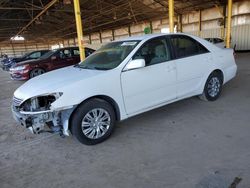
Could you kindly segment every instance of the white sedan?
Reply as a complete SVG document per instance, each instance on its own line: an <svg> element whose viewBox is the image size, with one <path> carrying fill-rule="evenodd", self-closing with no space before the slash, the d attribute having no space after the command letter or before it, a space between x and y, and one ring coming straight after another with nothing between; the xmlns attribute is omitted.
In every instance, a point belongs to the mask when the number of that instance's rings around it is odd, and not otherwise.
<svg viewBox="0 0 250 188"><path fill-rule="evenodd" d="M206 38L204 39L210 42L220 48L225 48L226 45L225 44L224 40L219 38Z"/></svg>
<svg viewBox="0 0 250 188"><path fill-rule="evenodd" d="M17 122L23 126L29 129L34 133L40 133L46 131L55 132L59 132L63 135L67 135L71 132L81 143L91 145L102 142L110 136L114 128L116 122L182 99L194 96L199 96L203 99L209 101L214 101L220 96L223 84L235 77L237 69L232 49L221 49L202 39L194 36L183 34L154 34L127 38L120 41L116 41L105 45L78 65L53 71L37 77L30 80L17 89L14 94L12 107L13 115Z"/></svg>

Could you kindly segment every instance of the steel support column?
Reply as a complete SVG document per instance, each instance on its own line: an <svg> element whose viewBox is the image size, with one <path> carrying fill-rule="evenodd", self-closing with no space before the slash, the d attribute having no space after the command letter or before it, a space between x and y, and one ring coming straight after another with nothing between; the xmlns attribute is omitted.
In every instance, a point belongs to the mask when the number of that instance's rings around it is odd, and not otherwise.
<svg viewBox="0 0 250 188"><path fill-rule="evenodd" d="M169 27L170 33L173 33L174 31L174 0L168 0L169 12Z"/></svg>
<svg viewBox="0 0 250 188"><path fill-rule="evenodd" d="M226 37L225 33L226 29L226 5L224 5L223 8L223 23L221 37L224 41L225 39L225 35Z"/></svg>
<svg viewBox="0 0 250 188"><path fill-rule="evenodd" d="M199 34L198 32L199 36L200 37L201 37L202 23L202 12L203 11L199 10Z"/></svg>
<svg viewBox="0 0 250 188"><path fill-rule="evenodd" d="M83 36L82 23L81 16L80 5L80 1L78 0L74 0L74 6L75 16L77 32L78 43L80 52L80 58L82 62L85 58L85 52L83 42Z"/></svg>
<svg viewBox="0 0 250 188"><path fill-rule="evenodd" d="M182 32L182 15L180 15L182 14L178 15L178 25L177 30L178 32Z"/></svg>
<svg viewBox="0 0 250 188"><path fill-rule="evenodd" d="M228 0L228 7L227 16L228 14L227 19L227 28L226 43L226 47L229 48L230 48L231 42L231 31L232 15L232 6L233 0Z"/></svg>

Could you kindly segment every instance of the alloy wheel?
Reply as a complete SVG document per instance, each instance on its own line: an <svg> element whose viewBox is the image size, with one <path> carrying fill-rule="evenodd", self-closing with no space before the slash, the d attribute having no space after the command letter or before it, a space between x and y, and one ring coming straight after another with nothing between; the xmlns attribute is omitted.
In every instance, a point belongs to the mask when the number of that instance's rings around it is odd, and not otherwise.
<svg viewBox="0 0 250 188"><path fill-rule="evenodd" d="M209 80L208 84L207 89L208 87L208 92L209 96L214 97L218 95L220 91L221 84L219 78L217 77L213 77Z"/></svg>
<svg viewBox="0 0 250 188"><path fill-rule="evenodd" d="M31 78L38 76L45 73L45 71L41 69L36 69L32 71L30 75Z"/></svg>
<svg viewBox="0 0 250 188"><path fill-rule="evenodd" d="M97 139L102 137L108 130L110 126L111 120L110 114L104 109L100 108L95 108L88 112L84 117L81 125L83 134L87 137L91 139Z"/></svg>

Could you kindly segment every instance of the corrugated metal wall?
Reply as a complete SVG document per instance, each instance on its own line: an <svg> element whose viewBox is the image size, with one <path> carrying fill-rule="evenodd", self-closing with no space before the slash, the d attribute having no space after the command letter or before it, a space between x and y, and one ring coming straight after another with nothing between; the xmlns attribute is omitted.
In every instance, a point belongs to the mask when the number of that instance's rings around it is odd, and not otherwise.
<svg viewBox="0 0 250 188"><path fill-rule="evenodd" d="M0 54L5 54L9 56L10 57L16 57L24 55L25 53L34 51L39 50L44 50L49 49L52 47L48 44L39 44L33 43L25 44L27 43L22 43L18 42L20 43L14 43L2 45L0 47Z"/></svg>
<svg viewBox="0 0 250 188"><path fill-rule="evenodd" d="M243 25L233 26L232 29L231 37L232 41L231 42L231 47L233 48L235 44L236 46L236 50L250 50L250 24L246 24L248 25ZM224 29L220 28L216 28L218 29L214 29L204 30L199 33L198 31L186 32L186 33L190 34L204 38L222 38ZM225 37L225 34L224 35Z"/></svg>
<svg viewBox="0 0 250 188"><path fill-rule="evenodd" d="M192 12L182 15L182 28L183 32L191 34L205 38L208 37L218 37L222 39L224 30L221 24L222 15L221 14L223 7L219 7L220 11L216 8L211 8L206 10L202 10L201 14L202 16L202 20L201 25L202 31L198 32L199 16L199 12L197 11ZM115 40L126 37L130 36L140 35L144 34L144 29L151 26L153 30L153 33L160 33L162 28L168 28L168 18L163 18L163 19L148 21L141 23L134 24L129 27L125 26L121 28L117 28L113 30L109 30L95 33L91 33L90 35L84 36L84 40L85 46L95 49L99 48L102 45L115 39ZM236 50L250 50L250 1L242 1L234 3L233 9L232 48L236 43ZM77 45L77 38L69 39L68 40L52 42L49 43L39 44L26 43L0 44L0 54L4 53L10 56L20 56L27 52L42 49L51 49L51 45L61 44L65 47Z"/></svg>
<svg viewBox="0 0 250 188"><path fill-rule="evenodd" d="M57 44L63 44L64 47L72 47L77 45L77 38L71 39L55 43L47 44L34 44L36 43L30 44L21 43L5 44L4 46L0 46L0 54L6 54L11 57L17 57L23 55L28 52L45 49L51 49L51 46ZM236 50L250 50L250 23L245 25L232 26L232 43L231 47L233 48L236 43ZM113 40L112 31L105 31L101 33L94 33L89 36L85 36L84 41L87 47L95 49L99 48L102 45ZM190 34L204 38L211 37L215 37L222 38L224 29L220 28L214 28L216 29L211 29L200 31L202 32L196 31L184 32ZM114 30L114 36L115 40L130 36L127 28L125 29L123 28L118 30ZM143 30L147 25L144 24L142 25L139 24L134 27L132 25L131 29L131 36L139 35L143 35ZM153 33L159 33L162 26L161 24L155 25L153 27Z"/></svg>
<svg viewBox="0 0 250 188"><path fill-rule="evenodd" d="M239 50L250 50L250 24L248 25L242 25L236 26L232 28L232 44L236 44L236 49Z"/></svg>

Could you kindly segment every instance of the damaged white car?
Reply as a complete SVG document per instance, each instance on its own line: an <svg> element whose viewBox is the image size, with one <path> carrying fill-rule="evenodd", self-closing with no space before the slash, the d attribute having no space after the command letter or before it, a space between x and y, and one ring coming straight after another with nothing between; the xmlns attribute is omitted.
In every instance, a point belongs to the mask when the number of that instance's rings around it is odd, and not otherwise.
<svg viewBox="0 0 250 188"><path fill-rule="evenodd" d="M12 107L13 115L16 121L36 134L47 131L54 133L59 132L63 135L70 136L70 132L82 143L90 145L100 143L109 137L114 129L115 122L120 121L133 116L158 107L192 96L199 96L203 99L210 101L216 100L220 95L222 90L222 86L236 75L237 68L232 49L221 49L206 41L197 37L183 34L157 34L133 37L120 41L116 41L105 45L78 65L53 71L34 78L30 80L17 89L14 94Z"/></svg>

